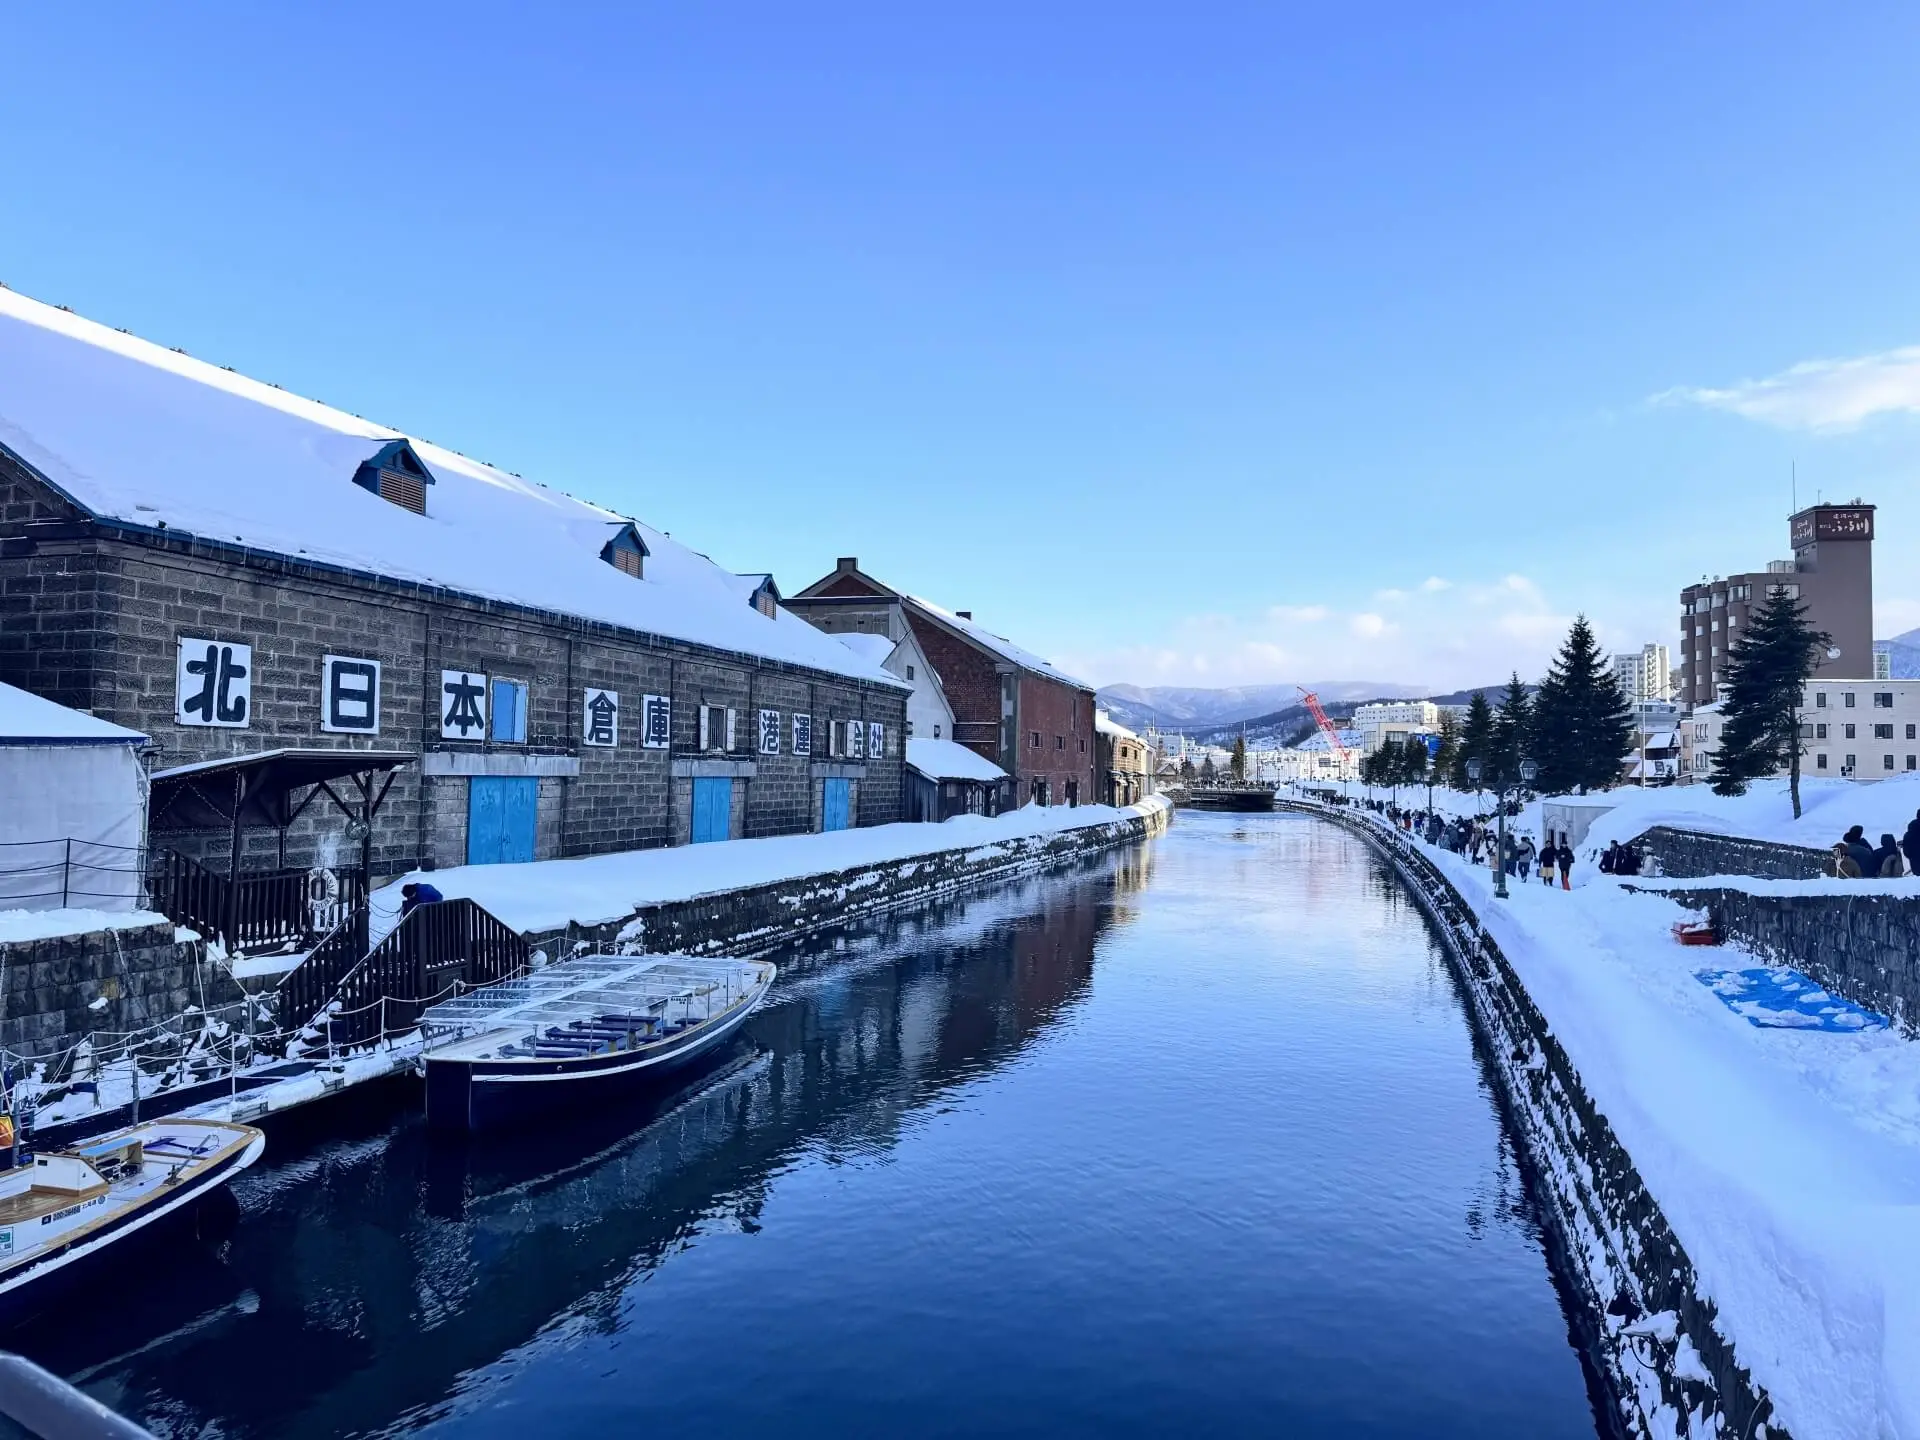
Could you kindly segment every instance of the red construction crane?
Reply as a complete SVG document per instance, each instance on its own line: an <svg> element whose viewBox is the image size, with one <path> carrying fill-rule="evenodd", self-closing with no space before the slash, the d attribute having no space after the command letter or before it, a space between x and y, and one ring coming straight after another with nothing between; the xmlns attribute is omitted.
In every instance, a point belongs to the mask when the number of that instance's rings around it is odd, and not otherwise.
<svg viewBox="0 0 1920 1440"><path fill-rule="evenodd" d="M1349 761L1349 753L1341 741L1337 729L1326 713L1316 695L1302 687L1298 687L1302 698L1302 702L1326 737L1330 750L1344 769Z"/></svg>

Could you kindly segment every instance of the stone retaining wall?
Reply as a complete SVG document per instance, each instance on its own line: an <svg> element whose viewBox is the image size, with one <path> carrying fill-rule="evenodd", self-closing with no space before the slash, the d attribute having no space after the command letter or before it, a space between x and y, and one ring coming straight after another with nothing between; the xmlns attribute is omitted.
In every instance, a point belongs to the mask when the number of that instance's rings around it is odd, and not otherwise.
<svg viewBox="0 0 1920 1440"><path fill-rule="evenodd" d="M1920 1037L1920 897L1885 893L1835 894L1763 894L1726 887L1675 889L1662 887L1656 891L1690 908L1707 912L1725 934L1768 961L1794 967L1850 1001L1890 1017L1909 1036Z"/></svg>
<svg viewBox="0 0 1920 1440"><path fill-rule="evenodd" d="M199 1004L204 993L218 989L222 1000L232 1000L230 980L205 962L201 941L176 942L174 925L166 923L0 944L0 1046L18 1056L36 1060L66 1050L95 1032L129 1032L177 1018L189 1004Z"/></svg>
<svg viewBox="0 0 1920 1440"><path fill-rule="evenodd" d="M1158 807L1122 820L1041 835L1014 837L975 847L955 849L643 907L629 917L599 925L577 925L527 934L529 942L557 960L581 946L618 941L639 942L648 953L748 955L770 949L812 929L841 924L891 908L925 902L968 887L1043 870L1165 831L1172 807Z"/></svg>
<svg viewBox="0 0 1920 1440"><path fill-rule="evenodd" d="M1527 1166L1529 1184L1539 1203L1554 1267L1577 1303L1572 1319L1582 1346L1612 1395L1619 1430L1637 1440L1703 1434L1787 1436L1767 1418L1772 1408L1716 1327L1714 1304L1700 1296L1693 1267L1611 1127L1586 1093L1577 1072L1498 947L1445 875L1408 839L1351 812L1283 799L1280 806L1326 818L1358 834L1388 857L1430 919L1465 995L1478 1042Z"/></svg>
<svg viewBox="0 0 1920 1440"><path fill-rule="evenodd" d="M1655 825L1632 843L1659 864L1657 873L1668 878L1694 878L1719 875L1740 875L1784 879L1815 878L1827 873L1828 852L1803 847Z"/></svg>

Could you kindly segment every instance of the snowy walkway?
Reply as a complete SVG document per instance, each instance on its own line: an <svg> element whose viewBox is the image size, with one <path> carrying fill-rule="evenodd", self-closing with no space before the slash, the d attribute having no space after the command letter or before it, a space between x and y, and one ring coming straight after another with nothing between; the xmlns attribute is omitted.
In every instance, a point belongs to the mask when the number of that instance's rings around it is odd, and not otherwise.
<svg viewBox="0 0 1920 1440"><path fill-rule="evenodd" d="M1757 1027L1726 1008L1693 971L1761 964L1738 948L1682 948L1669 933L1673 921L1698 917L1659 896L1630 893L1597 872L1572 893L1514 880L1509 901L1493 900L1490 872L1445 851L1423 847L1478 911L1639 1170L1692 1261L1739 1359L1776 1400L1778 1418L1798 1440L1920 1437L1920 1046L1886 1030L1844 1034Z"/></svg>
<svg viewBox="0 0 1920 1440"><path fill-rule="evenodd" d="M1004 841L1115 822L1167 808L1164 799L1153 797L1134 807L1028 807L996 817L960 816L939 824L903 823L841 831L622 852L589 857L507 865L469 866L410 874L376 892L372 898L372 938L376 942L397 924L402 882L426 879L447 898L469 898L521 932L556 929L568 924L597 925L625 918L641 907L952 850L982 850Z"/></svg>

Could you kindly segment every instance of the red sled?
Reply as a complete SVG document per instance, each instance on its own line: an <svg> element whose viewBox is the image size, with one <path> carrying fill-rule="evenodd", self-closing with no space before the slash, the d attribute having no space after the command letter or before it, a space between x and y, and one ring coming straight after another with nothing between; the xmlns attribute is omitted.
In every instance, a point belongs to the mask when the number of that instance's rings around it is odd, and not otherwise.
<svg viewBox="0 0 1920 1440"><path fill-rule="evenodd" d="M1722 935L1709 921L1679 921L1672 926L1672 933L1679 944L1693 946L1715 946L1722 944Z"/></svg>

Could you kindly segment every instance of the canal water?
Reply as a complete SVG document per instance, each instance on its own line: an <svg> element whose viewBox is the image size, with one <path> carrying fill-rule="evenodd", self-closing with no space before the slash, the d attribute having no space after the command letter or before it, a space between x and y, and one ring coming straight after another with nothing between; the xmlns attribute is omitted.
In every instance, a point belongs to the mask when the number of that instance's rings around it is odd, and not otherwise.
<svg viewBox="0 0 1920 1440"><path fill-rule="evenodd" d="M1084 868L815 940L783 957L783 982L739 1049L642 1117L620 1115L472 1144L427 1135L405 1084L275 1133L268 1158L235 1185L242 1214L219 1249L148 1261L119 1288L19 1346L162 1435L582 1437L616 1434L978 1436L1147 1435L1593 1437L1594 1411L1530 1203L1449 975L1416 908L1360 840L1306 817L1186 814L1164 838Z"/></svg>

